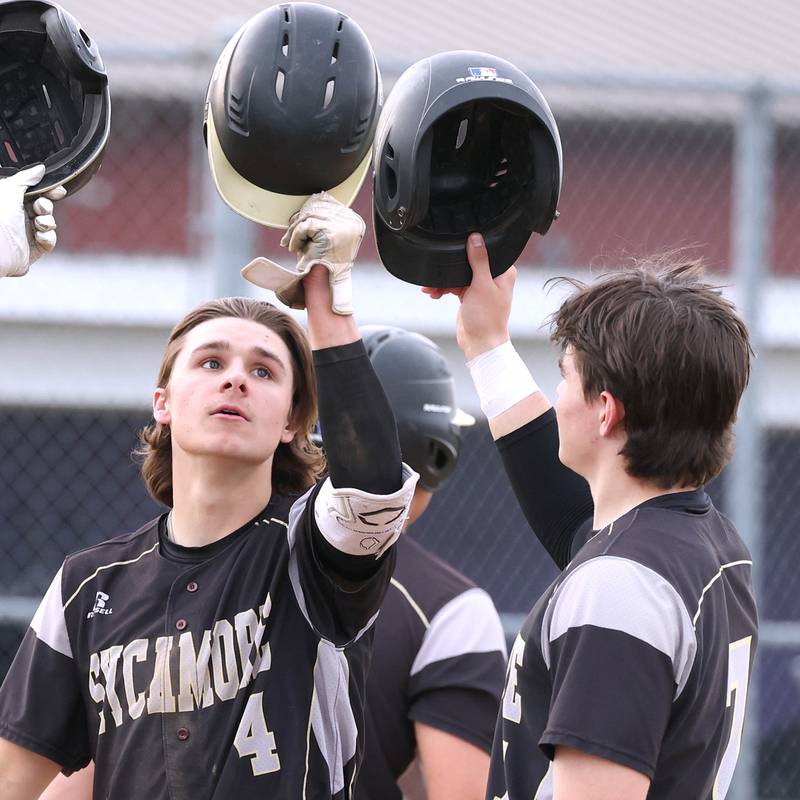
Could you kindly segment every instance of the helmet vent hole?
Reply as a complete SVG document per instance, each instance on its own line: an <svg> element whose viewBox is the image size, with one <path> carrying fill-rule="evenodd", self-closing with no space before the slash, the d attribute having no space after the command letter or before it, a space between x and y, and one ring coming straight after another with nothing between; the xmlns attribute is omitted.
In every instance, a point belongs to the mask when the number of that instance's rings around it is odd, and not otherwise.
<svg viewBox="0 0 800 800"><path fill-rule="evenodd" d="M54 120L54 127L56 136L60 145L64 146L65 142L65 138L63 130L59 120Z"/></svg>
<svg viewBox="0 0 800 800"><path fill-rule="evenodd" d="M335 83L335 79L329 79L326 84L324 100L323 101L323 109L327 108L332 101L334 94Z"/></svg>
<svg viewBox="0 0 800 800"><path fill-rule="evenodd" d="M90 37L86 33L83 29L79 29L79 33L86 47L90 48L92 45Z"/></svg>
<svg viewBox="0 0 800 800"><path fill-rule="evenodd" d="M282 103L285 80L285 75L284 70L278 69L276 76L275 87L275 91L278 101Z"/></svg>
<svg viewBox="0 0 800 800"><path fill-rule="evenodd" d="M287 23L291 22L290 21L289 7L284 7L284 21Z"/></svg>
<svg viewBox="0 0 800 800"><path fill-rule="evenodd" d="M283 37L281 50L284 57L288 57L289 45L289 37L288 32L284 32Z"/></svg>
<svg viewBox="0 0 800 800"><path fill-rule="evenodd" d="M18 159L16 154L13 148L13 146L10 141L5 141L4 144L6 152L9 158L12 163L18 163Z"/></svg>
<svg viewBox="0 0 800 800"><path fill-rule="evenodd" d="M343 28L344 18L345 17L340 17L337 29L337 32L341 32Z"/></svg>
<svg viewBox="0 0 800 800"><path fill-rule="evenodd" d="M339 41L336 41L334 45L331 57L330 63L332 64L336 63L338 59L339 47Z"/></svg>
<svg viewBox="0 0 800 800"><path fill-rule="evenodd" d="M385 145L384 152L385 157L390 160L394 160L394 152L393 148L389 142L387 141Z"/></svg>
<svg viewBox="0 0 800 800"><path fill-rule="evenodd" d="M469 120L465 118L461 120L458 128L455 145L456 150L460 149L464 143L466 139L467 134L469 125Z"/></svg>
<svg viewBox="0 0 800 800"><path fill-rule="evenodd" d="M45 84L42 84L42 89L45 101L48 109L52 109L52 101L50 97L49 93Z"/></svg>
<svg viewBox="0 0 800 800"><path fill-rule="evenodd" d="M393 200L397 193L397 178L395 170L390 166L384 162L383 171L386 187L387 194L389 199Z"/></svg>

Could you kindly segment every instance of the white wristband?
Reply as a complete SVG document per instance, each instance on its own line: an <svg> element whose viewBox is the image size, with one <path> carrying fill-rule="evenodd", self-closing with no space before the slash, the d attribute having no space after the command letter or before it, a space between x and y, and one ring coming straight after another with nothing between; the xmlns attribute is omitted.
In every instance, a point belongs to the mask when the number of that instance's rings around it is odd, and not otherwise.
<svg viewBox="0 0 800 800"><path fill-rule="evenodd" d="M467 362L480 402L482 411L488 419L501 414L523 399L538 391L539 388L528 369L509 340Z"/></svg>

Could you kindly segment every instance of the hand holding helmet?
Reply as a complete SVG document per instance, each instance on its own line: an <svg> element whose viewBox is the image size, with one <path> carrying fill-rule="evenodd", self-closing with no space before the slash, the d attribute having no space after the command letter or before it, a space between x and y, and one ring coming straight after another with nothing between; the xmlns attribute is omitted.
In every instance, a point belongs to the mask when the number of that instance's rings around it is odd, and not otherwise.
<svg viewBox="0 0 800 800"><path fill-rule="evenodd" d="M53 250L56 243L56 225L53 213L53 201L63 198L67 191L62 187L56 187L29 204L24 202L25 189L39 182L46 171L44 165L37 165L0 180L0 277L17 277L26 274L31 264L43 255Z"/></svg>
<svg viewBox="0 0 800 800"><path fill-rule="evenodd" d="M353 313L351 275L352 265L365 232L365 223L356 213L327 193L323 192L311 196L293 217L280 243L299 256L295 270L287 269L265 258L257 258L242 270L242 275L256 285L273 290L281 301L293 308L305 308L303 279L317 263L328 268L331 293L331 307L335 314L348 315Z"/></svg>

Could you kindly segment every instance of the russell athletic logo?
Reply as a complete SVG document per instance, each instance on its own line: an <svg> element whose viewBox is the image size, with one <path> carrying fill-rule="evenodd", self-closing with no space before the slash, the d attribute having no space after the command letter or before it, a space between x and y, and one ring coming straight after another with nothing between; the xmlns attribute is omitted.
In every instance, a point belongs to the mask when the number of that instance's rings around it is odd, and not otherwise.
<svg viewBox="0 0 800 800"><path fill-rule="evenodd" d="M110 615L114 610L106 605L110 598L109 595L99 590L97 593L92 611L88 612L87 619L91 618L96 615Z"/></svg>

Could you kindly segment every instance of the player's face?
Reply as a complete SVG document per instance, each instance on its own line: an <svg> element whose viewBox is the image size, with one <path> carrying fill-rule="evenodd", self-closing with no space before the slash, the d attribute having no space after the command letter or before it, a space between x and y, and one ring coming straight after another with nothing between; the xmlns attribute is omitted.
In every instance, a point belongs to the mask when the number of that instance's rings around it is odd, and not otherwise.
<svg viewBox="0 0 800 800"><path fill-rule="evenodd" d="M280 443L292 441L294 433L289 426L293 381L290 352L282 339L267 327L255 321L224 317L206 321L189 331L178 355L167 387L157 389L154 398L154 416L156 421L170 425L173 449L196 456L216 456L261 466L269 460Z"/></svg>
<svg viewBox="0 0 800 800"><path fill-rule="evenodd" d="M598 442L600 438L599 427L600 418L597 402L586 400L572 350L568 347L562 355L560 362L562 379L556 390L556 411L560 443L559 458L563 464L585 477L590 478Z"/></svg>

